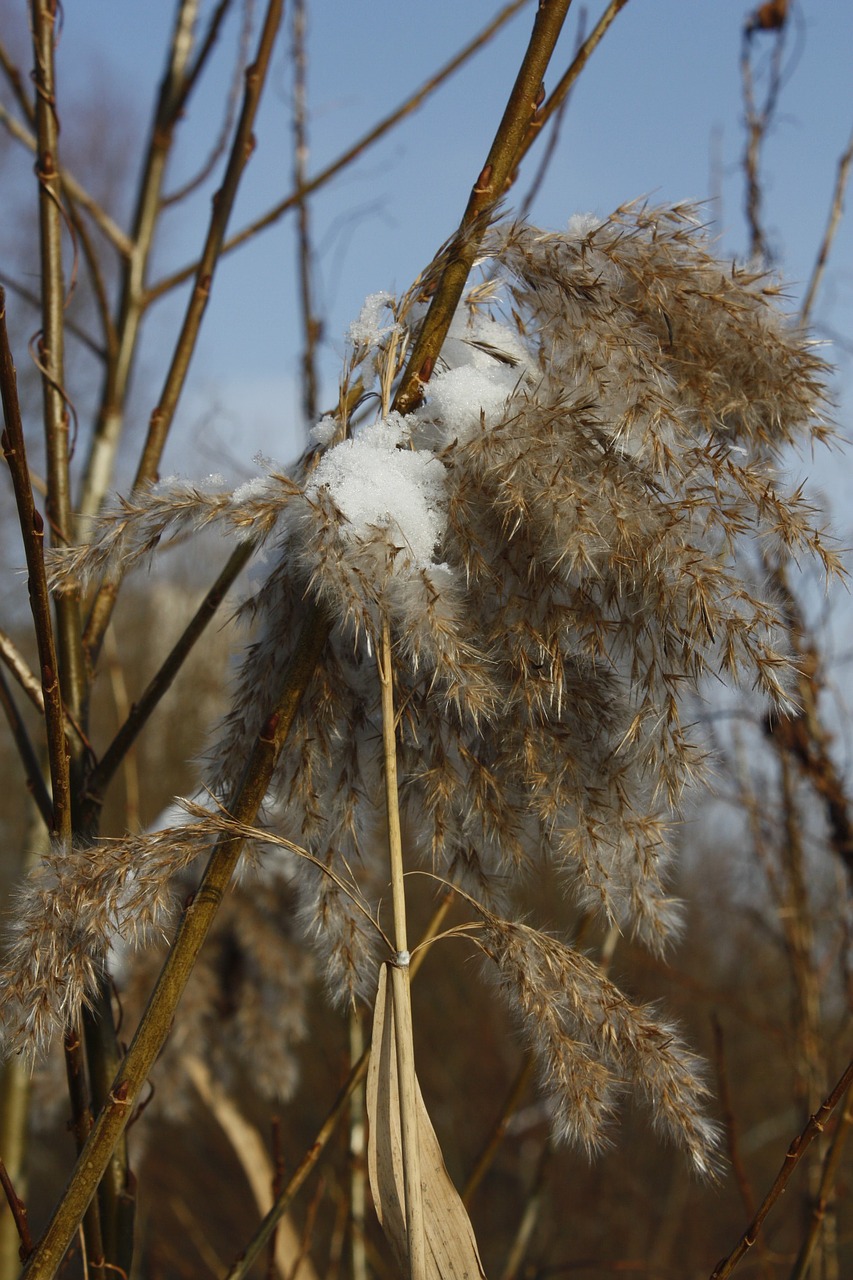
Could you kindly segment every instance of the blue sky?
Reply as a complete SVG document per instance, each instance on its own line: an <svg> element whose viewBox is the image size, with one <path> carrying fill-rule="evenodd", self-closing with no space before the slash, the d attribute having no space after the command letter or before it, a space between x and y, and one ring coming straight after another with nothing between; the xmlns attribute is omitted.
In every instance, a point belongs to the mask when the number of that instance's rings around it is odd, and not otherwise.
<svg viewBox="0 0 853 1280"><path fill-rule="evenodd" d="M630 0L581 77L568 112L558 152L532 217L557 228L575 211L607 212L626 200L645 195L656 201L720 198L708 208L724 254L742 254L746 245L740 160L744 143L738 62L742 22L753 6L743 0ZM367 293L403 289L453 229L488 147L523 50L534 11L529 4L486 49L398 130L320 194L312 205L319 257L318 284L327 326L322 361L325 401L333 399L344 331ZM201 447L191 460L206 469L244 469L258 449L286 460L303 439L296 386L299 344L293 222L288 218L221 264L179 425ZM310 6L311 171L317 170L405 97L499 9L495 0L434 0L426 7L393 0L318 0ZM853 45L853 8L847 0L797 0L789 38L789 67L778 116L765 153L767 229L794 298L809 273L824 225L838 158L853 126L849 55ZM103 85L108 100L125 99L140 137L163 61L174 5L166 0L78 0L66 6L59 67L60 88ZM231 226L235 229L280 199L291 187L289 14L259 121L258 144ZM171 176L176 184L217 131L228 50L233 48L237 22L232 21L208 83L185 121ZM848 221L839 236L815 319L853 335L853 229ZM156 260L159 272L192 259L204 233L210 191L182 211L170 214ZM133 395L144 417L153 406L162 353L180 321L181 307L176 296L149 314L145 370L152 369L152 386L137 380ZM571 57L581 8L576 2L548 78L551 85ZM187 470L187 454L176 442L166 460ZM595 0L587 6L589 28L604 6ZM771 39L756 37L756 48L769 50Z"/></svg>

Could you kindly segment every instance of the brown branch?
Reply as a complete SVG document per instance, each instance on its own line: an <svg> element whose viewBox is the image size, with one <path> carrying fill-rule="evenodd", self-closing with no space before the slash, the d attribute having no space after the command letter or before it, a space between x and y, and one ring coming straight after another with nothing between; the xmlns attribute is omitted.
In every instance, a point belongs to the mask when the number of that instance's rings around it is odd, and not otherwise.
<svg viewBox="0 0 853 1280"><path fill-rule="evenodd" d="M853 822L846 784L830 753L829 735L820 718L819 701L821 691L819 659L813 645L809 640L802 612L789 584L785 566L767 564L768 572L783 604L787 628L798 656L797 689L799 708L794 714L765 721L765 730L779 747L789 753L824 804L829 832L830 847L846 869L849 880L853 883Z"/></svg>
<svg viewBox="0 0 853 1280"><path fill-rule="evenodd" d="M64 313L66 301L62 240L66 216L63 206L58 156L59 134L54 67L56 7L52 0L32 0L31 15L35 69L38 202L41 275L42 327L38 342L38 359L42 381L48 495L46 509L53 544L68 545L72 539L72 515L70 481L69 401L64 388ZM88 680L82 649L79 598L74 590L56 597L56 645L59 661L57 673L63 700L78 719L87 700ZM71 815L57 814L60 798L54 790L54 807L59 831L70 833ZM72 760L80 754L72 749Z"/></svg>
<svg viewBox="0 0 853 1280"><path fill-rule="evenodd" d="M709 1280L726 1280L743 1257L754 1244L762 1225L770 1210L782 1194L796 1167L814 1138L822 1132L832 1112L853 1082L853 1060L851 1060L842 1075L817 1112L813 1114L798 1136L791 1142L783 1162L770 1189L750 1224L730 1254L719 1262Z"/></svg>
<svg viewBox="0 0 853 1280"><path fill-rule="evenodd" d="M23 719L13 698L4 674L0 671L0 705L6 718L27 778L27 788L31 795L47 828L51 829L53 817L52 800L45 784L40 763Z"/></svg>
<svg viewBox="0 0 853 1280"><path fill-rule="evenodd" d="M71 1126L78 1154L82 1151L92 1127L92 1118L89 1095L86 1082L83 1049L79 1031L76 1026L68 1029L64 1038L64 1052L69 1096L72 1108ZM84 1240L86 1255L86 1271L97 1280L105 1280L104 1269L104 1255L100 1211L97 1199L93 1199L87 1208L83 1221Z"/></svg>
<svg viewBox="0 0 853 1280"><path fill-rule="evenodd" d="M33 1245L28 1223L27 1209L24 1203L16 1193L7 1169L1 1157L0 1160L0 1179L6 1199L15 1222L16 1227L21 1243L21 1254L22 1260L26 1259L32 1251Z"/></svg>
<svg viewBox="0 0 853 1280"><path fill-rule="evenodd" d="M43 520L35 506L27 461L15 372L8 340L4 291L0 288L0 383L5 423L1 446L11 471L27 566L29 595L41 672L41 690L45 717L49 766L53 799L52 830L67 841L71 832L71 799L69 765L65 734L65 718L58 677L58 664L44 560Z"/></svg>
<svg viewBox="0 0 853 1280"><path fill-rule="evenodd" d="M560 112L578 77L615 19L629 0L611 0L593 29L581 45L567 70L540 109L536 119L541 129L556 112ZM535 139L535 133L531 133L525 141L519 158L519 162L526 154Z"/></svg>
<svg viewBox="0 0 853 1280"><path fill-rule="evenodd" d="M35 118L34 107L25 87L25 82L20 70L5 45L0 40L0 66L12 90L15 99L30 125L34 125Z"/></svg>
<svg viewBox="0 0 853 1280"><path fill-rule="evenodd" d="M254 146L253 128L282 14L283 0L269 0L257 47L255 60L246 70L243 103L222 185L214 198L209 225L193 288L159 401L151 416L148 432L133 484L134 490L156 479L162 453L186 379L210 295L214 274L239 185ZM113 579L99 590L86 627L85 644L91 658L97 653L114 606L119 580Z"/></svg>
<svg viewBox="0 0 853 1280"><path fill-rule="evenodd" d="M461 1197L464 1204L468 1206L483 1178L492 1164L506 1135L510 1121L530 1081L533 1069L533 1059L529 1054L524 1060L512 1083L495 1121L462 1191Z"/></svg>
<svg viewBox="0 0 853 1280"><path fill-rule="evenodd" d="M851 132L847 147L838 162L837 174L827 224L800 312L801 323L805 325L809 322L814 301L822 280L826 265L844 210L844 197L853 161L853 132Z"/></svg>
<svg viewBox="0 0 853 1280"><path fill-rule="evenodd" d="M251 31L251 5L246 5L242 36L226 101L224 117L217 137L207 157L195 174L174 191L162 197L162 208L180 203L200 187L210 175L226 149L233 125L240 96L240 84L248 59L248 48ZM182 105L190 95L215 45L224 18L233 0L221 0L211 17L206 34L192 68L186 77L179 100Z"/></svg>
<svg viewBox="0 0 853 1280"><path fill-rule="evenodd" d="M66 332L72 335L79 341L98 359L104 362L107 358L107 352L79 324L67 318L66 323ZM0 271L0 282L5 288L30 305L33 309L38 310L41 304L38 295L5 272Z"/></svg>
<svg viewBox="0 0 853 1280"><path fill-rule="evenodd" d="M837 1126L826 1155L807 1233L789 1280L805 1280L824 1221L829 1200L839 1169L845 1146L853 1124L853 1096L848 1089L845 1107Z"/></svg>
<svg viewBox="0 0 853 1280"><path fill-rule="evenodd" d="M760 175L761 150L774 116L782 83L782 57L786 32L785 23L776 30L768 75L767 89L763 104L759 107L756 103L752 64L751 30L748 22L744 29L741 48L741 76L747 139L743 160L744 173L746 181L746 200L745 209L750 235L750 257L759 260L767 260L769 256L768 246L762 223L762 191Z"/></svg>
<svg viewBox="0 0 853 1280"><path fill-rule="evenodd" d="M450 326L476 256L489 215L510 185L525 143L541 102L544 76L572 0L540 0L532 32L521 66L484 166L472 190L458 230L448 250L439 282L411 352L392 407L403 415L409 412L421 401L423 385L428 379Z"/></svg>
<svg viewBox="0 0 853 1280"><path fill-rule="evenodd" d="M322 323L314 312L313 272L314 256L311 237L309 204L304 192L308 154L307 119L307 69L305 0L295 0L293 7L292 58L294 79L293 98L293 143L294 165L293 179L298 196L297 215L299 294L304 346L301 359L302 375L302 408L307 423L312 424L317 418L317 394L316 347L322 335Z"/></svg>
<svg viewBox="0 0 853 1280"><path fill-rule="evenodd" d="M315 192L352 163L405 118L418 109L436 90L489 41L506 22L531 0L512 0L474 38L397 108L385 117L297 191L292 192L263 215L226 240L221 248L224 256L262 231L275 224L307 196ZM195 262L164 278L148 290L145 301L147 306L193 277L199 264Z"/></svg>
<svg viewBox="0 0 853 1280"><path fill-rule="evenodd" d="M184 631L138 700L133 705L127 718L106 750L87 781L85 805L99 805L106 789L121 762L174 680L194 646L213 617L231 586L250 558L254 550L253 542L244 542L237 547L204 598Z"/></svg>
<svg viewBox="0 0 853 1280"><path fill-rule="evenodd" d="M737 1126L729 1089L728 1073L726 1067L724 1039L722 1026L714 1011L711 1016L714 1047L714 1062L718 1096L729 1159L746 1214L751 1218L755 1215L755 1200L737 1140ZM761 1275L767 1275L767 1247L762 1239L759 1243Z"/></svg>
<svg viewBox="0 0 853 1280"><path fill-rule="evenodd" d="M128 253L124 257L115 330L117 337L115 356L108 366L83 480L79 505L83 522L97 513L110 484L116 454L123 430L125 402L136 352L142 314L145 278L161 209L161 197L165 170L174 139L175 125L186 96L187 63L192 49L192 32L197 6L194 0L178 0L166 68L161 81L154 109L137 191Z"/></svg>

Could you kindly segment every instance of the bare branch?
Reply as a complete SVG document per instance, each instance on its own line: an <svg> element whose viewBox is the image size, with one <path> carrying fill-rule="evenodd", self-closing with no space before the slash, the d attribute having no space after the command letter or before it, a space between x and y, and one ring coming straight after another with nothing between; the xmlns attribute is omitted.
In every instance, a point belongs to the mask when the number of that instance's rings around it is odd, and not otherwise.
<svg viewBox="0 0 853 1280"><path fill-rule="evenodd" d="M824 1130L825 1124L853 1081L853 1061L851 1061L816 1113L812 1115L800 1134L792 1141L782 1164L770 1189L752 1221L730 1254L718 1263L709 1280L726 1280L754 1243L761 1227L770 1210L782 1194L795 1169L814 1138Z"/></svg>
<svg viewBox="0 0 853 1280"><path fill-rule="evenodd" d="M305 182L300 189L291 193L262 216L225 241L222 247L222 254L229 253L262 231L275 224L288 212L299 205L300 201L323 186L388 133L395 125L418 109L433 93L492 38L518 10L531 0L511 0L498 15L452 58L397 108L379 122L313 178ZM164 278L147 291L145 302L148 306L165 294L189 280L197 271L199 265L195 262Z"/></svg>
<svg viewBox="0 0 853 1280"><path fill-rule="evenodd" d="M0 289L0 384L6 426L3 434L2 447L11 471L29 577L29 593L41 669L41 686L47 731L47 745L53 797L53 830L67 840L71 830L71 801L69 767L64 728L65 722L58 675L58 664L43 553L44 534L42 518L35 506L27 463L24 437L17 394L17 386L6 327L5 294Z"/></svg>
<svg viewBox="0 0 853 1280"><path fill-rule="evenodd" d="M818 252L812 273L800 311L800 319L803 324L808 324L816 296L822 280L826 265L844 210L844 198L853 159L853 130L846 149L839 159L836 180L826 228Z"/></svg>
<svg viewBox="0 0 853 1280"><path fill-rule="evenodd" d="M223 182L213 201L210 221L195 281L158 404L151 415L148 432L133 484L134 489L155 480L163 450L186 379L209 298L216 266L219 259L228 223L241 179L253 150L253 128L282 14L283 0L270 0L258 42L255 60L246 72L243 104ZM86 627L85 644L90 656L97 653L113 608L119 582L114 580L99 590Z"/></svg>

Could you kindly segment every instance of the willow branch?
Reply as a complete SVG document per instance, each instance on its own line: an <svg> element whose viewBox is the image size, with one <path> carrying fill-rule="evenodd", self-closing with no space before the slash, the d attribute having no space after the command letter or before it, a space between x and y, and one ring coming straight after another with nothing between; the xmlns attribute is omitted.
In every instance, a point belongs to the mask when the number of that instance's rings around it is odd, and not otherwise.
<svg viewBox="0 0 853 1280"><path fill-rule="evenodd" d="M13 1217L21 1243L22 1255L26 1256L32 1251L32 1241L29 1229L27 1210L24 1203L17 1194L4 1162L0 1157L0 1181L8 1204Z"/></svg>
<svg viewBox="0 0 853 1280"><path fill-rule="evenodd" d="M71 800L69 766L65 735L65 718L57 673L58 663L44 560L44 527L42 518L35 506L28 466L15 375L6 325L5 292L0 288L0 383L5 423L1 445L11 472L27 565L29 594L41 674L41 694L45 718L49 767L52 787L52 829L63 839L71 839Z"/></svg>
<svg viewBox="0 0 853 1280"><path fill-rule="evenodd" d="M210 222L194 285L158 404L151 416L148 433L133 484L134 489L155 480L163 450L186 379L211 291L214 274L238 188L254 146L253 128L282 14L283 0L269 0L258 43L255 60L246 70L243 104L222 186L214 197ZM86 629L85 644L90 655L97 653L112 612L119 582L116 578L102 586L95 601Z"/></svg>
<svg viewBox="0 0 853 1280"><path fill-rule="evenodd" d="M429 378L463 293L468 276L476 258L489 213L510 185L525 142L541 101L544 76L572 0L540 0L531 36L521 66L495 137L479 177L473 188L457 234L451 246L437 287L411 353L392 407L403 415L409 412L421 401L423 385Z"/></svg>
<svg viewBox="0 0 853 1280"><path fill-rule="evenodd" d="M475 1192L491 1166L505 1138L509 1124L530 1081L533 1071L533 1059L529 1054L524 1060L512 1083L491 1130L476 1160L473 1168L465 1183L461 1197L465 1207L469 1206Z"/></svg>
<svg viewBox="0 0 853 1280"><path fill-rule="evenodd" d="M770 1210L782 1194L796 1167L814 1138L821 1133L832 1112L853 1082L853 1059L817 1112L811 1117L801 1132L791 1143L784 1160L769 1191L750 1224L730 1254L718 1263L709 1280L725 1280L756 1241L758 1233Z"/></svg>
<svg viewBox="0 0 853 1280"><path fill-rule="evenodd" d="M12 90L15 99L28 122L33 126L35 117L33 105L25 87L24 77L5 45L0 40L0 66Z"/></svg>
<svg viewBox="0 0 853 1280"><path fill-rule="evenodd" d="M619 13L629 0L611 0L593 29L579 47L569 67L542 106L538 114L537 122L542 128L554 114L562 110L575 83L595 50ZM519 161L526 155L536 136L536 132L531 132L525 140L520 154Z"/></svg>
<svg viewBox="0 0 853 1280"><path fill-rule="evenodd" d="M789 1280L806 1280L812 1259L824 1222L827 1207L839 1170L845 1146L853 1126L853 1094L848 1090L845 1107L837 1126L825 1158L819 1185L806 1236Z"/></svg>
<svg viewBox="0 0 853 1280"><path fill-rule="evenodd" d="M226 240L222 247L222 255L228 254L264 230L275 224L306 197L322 187L376 143L405 118L413 113L447 80L491 39L529 0L512 0L474 38L398 107L362 136L336 159L261 216ZM193 277L199 264L195 262L164 278L149 289L146 295L147 306Z"/></svg>

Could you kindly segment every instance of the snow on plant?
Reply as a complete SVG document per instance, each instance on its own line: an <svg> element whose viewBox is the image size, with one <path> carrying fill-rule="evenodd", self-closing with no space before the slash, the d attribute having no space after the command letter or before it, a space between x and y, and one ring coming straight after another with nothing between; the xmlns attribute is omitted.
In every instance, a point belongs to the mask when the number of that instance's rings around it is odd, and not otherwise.
<svg viewBox="0 0 853 1280"><path fill-rule="evenodd" d="M405 417L390 411L392 387L424 308L417 286L401 301L374 294L356 324L338 412L318 425L314 446L291 475L272 473L232 495L173 483L135 494L104 517L95 543L64 555L54 571L58 587L146 557L163 535L212 521L265 547L268 576L245 608L257 627L239 671L232 709L212 747L207 785L221 807L183 831L170 869L161 834L88 851L88 876L110 881L93 903L80 886L78 857L58 852L25 892L4 985L18 996L5 1013L7 1045L20 1048L85 996L110 930L125 934L159 920L167 878L227 817L228 802L299 633L303 600L313 595L335 621L324 659L314 675L266 800L265 838L306 852L296 876L302 917L340 998L372 997L387 942L376 923L387 882L380 698L374 657L384 622L392 628L403 826L410 852L475 903L474 935L500 971L500 984L526 1030L555 1104L555 1128L594 1148L618 1096L629 1086L647 1097L656 1120L705 1168L713 1141L696 1064L670 1029L619 994L590 960L509 917L516 875L556 863L575 901L659 950L678 928L678 908L667 893L668 827L685 786L700 771L702 752L681 714L707 674L748 682L776 703L785 699L789 665L778 608L747 567L747 546L834 563L803 494L785 490L778 462L787 445L825 438L823 362L781 311L773 281L716 261L692 209L628 206L604 222L576 218L561 235L510 222L491 227L481 273L454 322L419 409ZM118 858L137 869L130 900L115 879ZM57 945L67 951L65 979L56 983Z"/></svg>

